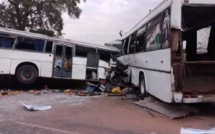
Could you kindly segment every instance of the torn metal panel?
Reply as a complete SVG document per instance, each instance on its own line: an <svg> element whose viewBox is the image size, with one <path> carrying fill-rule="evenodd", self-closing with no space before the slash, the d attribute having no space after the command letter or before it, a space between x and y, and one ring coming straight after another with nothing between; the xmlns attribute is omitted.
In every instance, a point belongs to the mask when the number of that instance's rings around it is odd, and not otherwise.
<svg viewBox="0 0 215 134"><path fill-rule="evenodd" d="M180 63L176 63L174 64L173 65L173 69L175 81L175 87L176 91L181 91L183 88L184 72L184 65Z"/></svg>
<svg viewBox="0 0 215 134"><path fill-rule="evenodd" d="M123 56L118 58L117 57L117 61L121 64L126 66L130 64L131 62L131 61L128 56Z"/></svg>
<svg viewBox="0 0 215 134"><path fill-rule="evenodd" d="M190 107L186 105L182 105L178 106L165 103L157 101L152 101L148 99L143 100L145 101L141 101L135 102L136 105L146 108L159 113L164 115L172 119L175 119L184 117L188 115L193 112L198 112L198 110L194 108Z"/></svg>
<svg viewBox="0 0 215 134"><path fill-rule="evenodd" d="M178 47L181 35L181 31L176 29L172 29L171 32L171 34L172 32L171 37L172 35L171 40L172 38L171 42L172 46L170 47L172 47L172 51L174 52L178 50L179 47Z"/></svg>
<svg viewBox="0 0 215 134"><path fill-rule="evenodd" d="M185 103L189 104L190 102L190 104L197 103L205 103L212 102L210 103L215 102L215 94L206 94L201 93L197 94L189 95L185 94L183 99L183 103Z"/></svg>

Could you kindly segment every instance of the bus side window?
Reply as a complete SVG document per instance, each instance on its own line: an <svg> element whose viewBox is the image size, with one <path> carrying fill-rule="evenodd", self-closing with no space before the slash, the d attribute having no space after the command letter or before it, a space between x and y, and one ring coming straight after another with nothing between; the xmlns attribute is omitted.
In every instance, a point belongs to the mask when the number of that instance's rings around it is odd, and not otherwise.
<svg viewBox="0 0 215 134"><path fill-rule="evenodd" d="M146 50L148 51L157 50L161 49L162 39L162 33L163 35L162 31L163 17L163 13L162 13L158 15L153 19L153 20L148 23L147 32L147 45Z"/></svg>
<svg viewBox="0 0 215 134"><path fill-rule="evenodd" d="M88 53L96 53L96 49L94 48L85 47L79 46L76 45L75 50L75 55L81 57L87 57Z"/></svg>
<svg viewBox="0 0 215 134"><path fill-rule="evenodd" d="M125 44L124 42L123 50L124 54L128 54L128 50L127 52L129 43L129 36L126 40L125 38Z"/></svg>
<svg viewBox="0 0 215 134"><path fill-rule="evenodd" d="M28 50L40 52L44 52L43 51L45 45L45 41L40 39L35 39L22 37L18 37L18 41L16 45L15 49L24 50Z"/></svg>
<svg viewBox="0 0 215 134"><path fill-rule="evenodd" d="M129 47L129 54L134 54L135 53L136 45L136 38L135 38L131 40Z"/></svg>
<svg viewBox="0 0 215 134"><path fill-rule="evenodd" d="M142 34L137 37L137 41L136 46L137 44L136 48L136 52L140 52L145 51L146 43L145 41L146 37L146 33L144 33Z"/></svg>
<svg viewBox="0 0 215 134"><path fill-rule="evenodd" d="M12 48L13 44L14 44L15 38L9 37L8 35L7 36L2 36L2 35L0 35L0 48ZM8 37L7 36L8 36Z"/></svg>
<svg viewBox="0 0 215 134"><path fill-rule="evenodd" d="M47 41L45 52L50 53L52 52L53 44L53 42L51 41Z"/></svg>

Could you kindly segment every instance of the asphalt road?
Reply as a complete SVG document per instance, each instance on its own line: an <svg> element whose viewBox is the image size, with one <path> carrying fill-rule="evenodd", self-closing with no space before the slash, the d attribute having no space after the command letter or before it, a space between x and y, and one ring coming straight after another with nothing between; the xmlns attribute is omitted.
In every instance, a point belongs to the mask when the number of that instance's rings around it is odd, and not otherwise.
<svg viewBox="0 0 215 134"><path fill-rule="evenodd" d="M207 129L215 127L215 106L211 104L199 105L197 106L201 109L199 113L182 119L172 120L162 115L139 107L133 104L133 100L121 100L120 97L107 97L104 95L96 97L80 97L61 94L46 94L38 96L30 94L22 93L15 96L6 96L0 98L0 133L3 134L179 134L181 127L189 127ZM30 104L51 105L53 109L45 111L32 112L27 110L21 105L20 101Z"/></svg>

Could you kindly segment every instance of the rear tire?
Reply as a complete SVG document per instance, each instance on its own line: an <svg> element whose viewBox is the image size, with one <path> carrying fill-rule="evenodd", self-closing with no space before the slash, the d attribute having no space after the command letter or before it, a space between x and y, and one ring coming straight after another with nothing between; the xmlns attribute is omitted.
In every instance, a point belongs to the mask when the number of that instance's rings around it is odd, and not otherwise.
<svg viewBox="0 0 215 134"><path fill-rule="evenodd" d="M140 95L140 99L142 99L143 100L146 96L147 93L146 92L145 79L144 75L142 74L141 73L139 80L139 87Z"/></svg>
<svg viewBox="0 0 215 134"><path fill-rule="evenodd" d="M38 72L36 68L34 66L30 65L24 65L18 68L16 73L16 77L18 81L19 82L23 84L28 85L33 83L37 80L38 76Z"/></svg>

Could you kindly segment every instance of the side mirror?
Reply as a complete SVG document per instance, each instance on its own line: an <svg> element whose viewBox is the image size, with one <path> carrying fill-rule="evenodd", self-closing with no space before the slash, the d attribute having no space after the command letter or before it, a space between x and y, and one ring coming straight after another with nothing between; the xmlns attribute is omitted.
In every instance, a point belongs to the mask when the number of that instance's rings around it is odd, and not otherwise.
<svg viewBox="0 0 215 134"><path fill-rule="evenodd" d="M187 41L183 41L183 50L186 50L187 45Z"/></svg>

